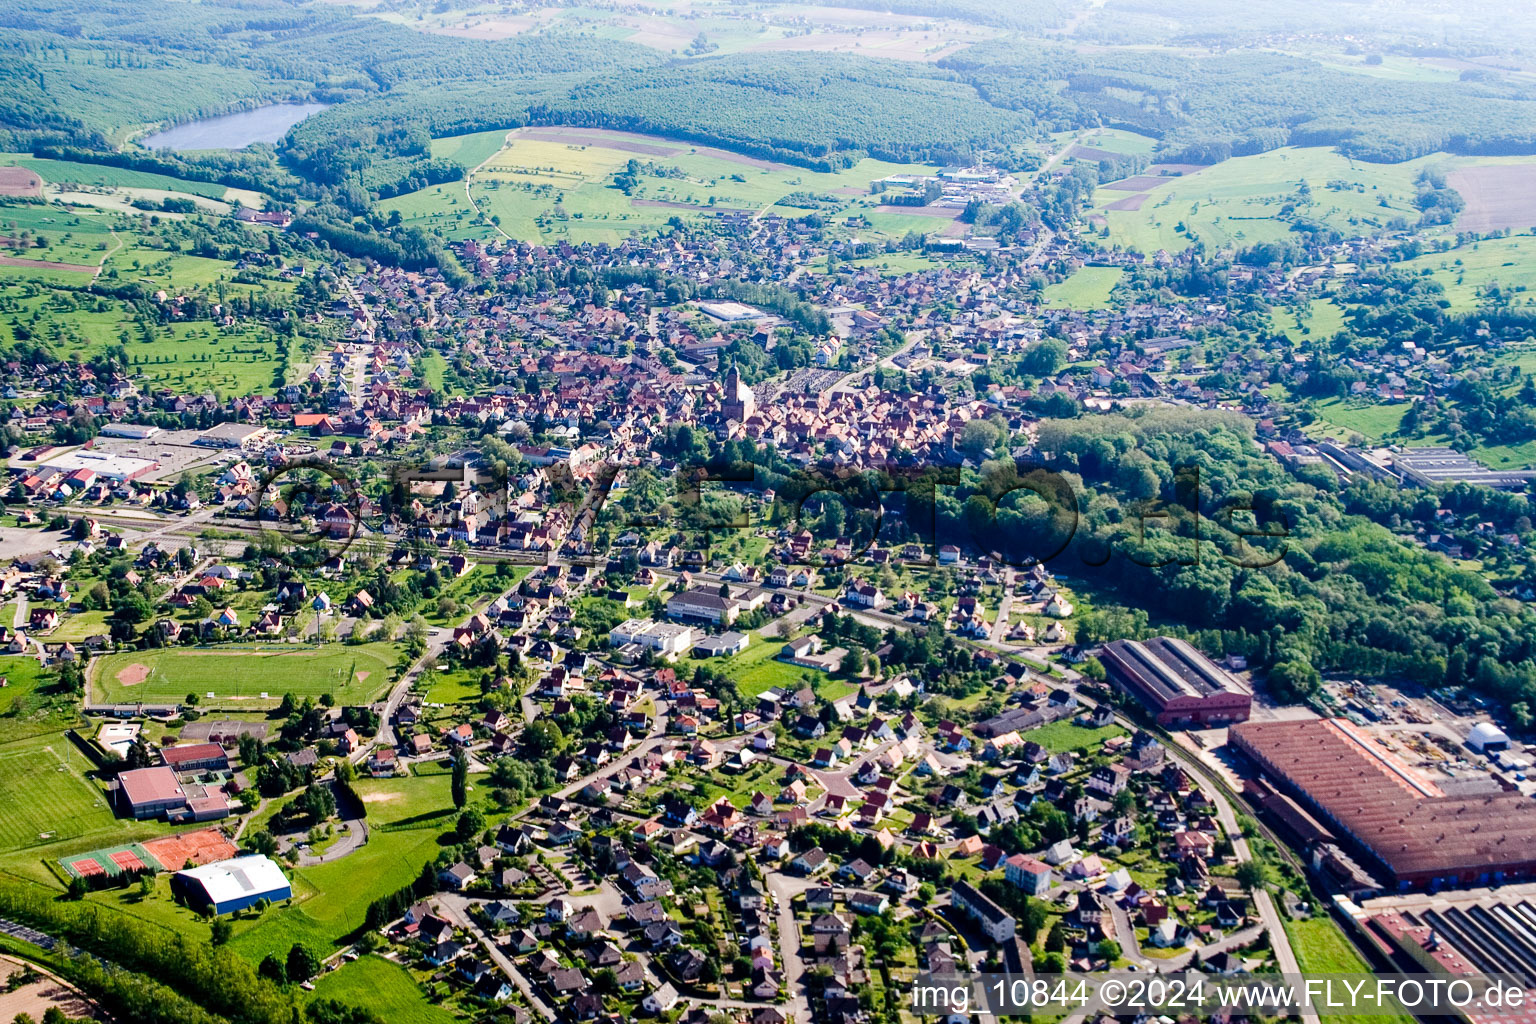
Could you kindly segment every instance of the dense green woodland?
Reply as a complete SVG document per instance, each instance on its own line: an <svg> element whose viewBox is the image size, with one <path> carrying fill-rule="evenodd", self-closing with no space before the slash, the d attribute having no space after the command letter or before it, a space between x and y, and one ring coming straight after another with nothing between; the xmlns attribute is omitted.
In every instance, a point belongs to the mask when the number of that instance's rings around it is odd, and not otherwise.
<svg viewBox="0 0 1536 1024"><path fill-rule="evenodd" d="M713 453L721 470L733 465L777 492L781 512L828 536L847 535L865 543L878 522L883 542L965 543L1023 565L1035 557L1094 596L1077 638L1085 642L1171 631L1188 635L1213 653L1241 653L1268 673L1278 697L1302 699L1315 693L1321 672L1472 686L1513 708L1514 719L1527 723L1536 704L1536 608L1499 595L1482 576L1394 535L1384 524L1393 516L1448 507L1508 522L1531 515L1526 497L1466 488L1441 495L1400 493L1362 482L1342 491L1332 473L1293 476L1254 443L1252 422L1238 415L1164 408L1142 413L1043 421L1038 430L1037 458L1029 465L1001 462L907 479L854 475L830 484L841 501L799 503L828 481L808 478L770 450L735 441ZM706 457L697 434L688 433L665 454L684 459ZM879 522L880 505L896 511Z"/></svg>
<svg viewBox="0 0 1536 1024"><path fill-rule="evenodd" d="M50 145L109 151L140 125L186 120L281 99L311 99L340 104L295 129L279 149L284 169L322 188L360 188L359 202L452 178L452 168L430 166L429 137L533 123L591 125L660 133L821 168L844 166L864 155L945 161L1017 144L1044 130L1117 123L1162 138L1165 155L1201 163L1289 144L1329 144L1362 159L1396 161L1438 150L1486 154L1536 151L1536 107L1529 87L1489 73L1452 82L1391 80L1330 69L1310 59L1253 51L1193 57L1172 51L1097 51L1086 54L1042 39L1074 10L1065 0L1021 6L974 0L958 5L905 0L896 13L948 15L1013 33L963 50L933 65L820 53L764 53L679 59L636 44L562 31L495 41L429 35L338 7L253 0L241 3L27 0L0 13L0 144L14 150ZM1262 7L1284 23L1289 6L1271 2Z"/></svg>

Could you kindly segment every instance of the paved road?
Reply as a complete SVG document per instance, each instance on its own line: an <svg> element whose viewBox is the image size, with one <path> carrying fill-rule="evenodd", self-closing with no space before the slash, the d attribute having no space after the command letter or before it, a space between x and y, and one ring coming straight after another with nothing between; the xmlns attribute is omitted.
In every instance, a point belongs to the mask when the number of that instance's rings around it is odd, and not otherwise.
<svg viewBox="0 0 1536 1024"><path fill-rule="evenodd" d="M809 1000L806 994L803 981L805 966L800 954L801 938L792 908L792 898L814 885L821 884L818 880L791 876L780 872L765 873L765 886L774 899L777 916L778 940L786 990L791 994L788 1008L798 1024L808 1024L811 1018Z"/></svg>
<svg viewBox="0 0 1536 1024"><path fill-rule="evenodd" d="M558 1014L542 997L534 986L513 961L503 953L492 938L484 932L468 912L469 901L463 897L453 893L441 893L437 898L438 905L446 917L472 934L484 949L491 960L517 987L532 1007L549 1022L558 1020Z"/></svg>

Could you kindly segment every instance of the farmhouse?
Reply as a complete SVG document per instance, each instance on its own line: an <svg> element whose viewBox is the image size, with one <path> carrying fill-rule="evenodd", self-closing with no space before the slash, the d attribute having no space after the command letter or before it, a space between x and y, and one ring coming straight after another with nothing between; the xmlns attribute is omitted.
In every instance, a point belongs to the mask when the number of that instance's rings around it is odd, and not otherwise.
<svg viewBox="0 0 1536 1024"><path fill-rule="evenodd" d="M250 855L188 869L176 873L171 880L172 891L194 909L220 915L251 907L261 900L275 902L291 898L292 892L289 882L277 864L264 855Z"/></svg>

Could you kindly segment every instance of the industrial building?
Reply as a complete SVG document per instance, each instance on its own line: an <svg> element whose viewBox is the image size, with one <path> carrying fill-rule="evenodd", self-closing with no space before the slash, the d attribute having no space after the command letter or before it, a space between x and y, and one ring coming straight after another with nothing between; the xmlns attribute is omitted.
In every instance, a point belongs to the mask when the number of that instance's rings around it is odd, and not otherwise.
<svg viewBox="0 0 1536 1024"><path fill-rule="evenodd" d="M1453 449L1444 447L1367 450L1322 440L1315 448L1319 454L1348 474L1399 485L1406 484L1429 488L1458 482L1509 490L1520 490L1536 478L1536 471L1492 469Z"/></svg>
<svg viewBox="0 0 1536 1024"><path fill-rule="evenodd" d="M1536 877L1536 803L1486 777L1455 779L1429 778L1392 754L1368 734L1342 719L1272 722L1250 722L1232 727L1229 741L1261 770L1271 785L1288 796L1398 888L1483 886Z"/></svg>
<svg viewBox="0 0 1536 1024"><path fill-rule="evenodd" d="M1342 899L1338 906L1354 924L1358 936L1404 972L1445 976L1506 975L1525 988L1526 999L1520 1010L1498 1009L1464 1015L1470 1024L1499 1021L1509 1024L1526 1024L1536 1018L1536 885L1521 885L1501 889L1395 895L1366 900L1357 905Z"/></svg>
<svg viewBox="0 0 1536 1024"><path fill-rule="evenodd" d="M101 427L100 432L101 436L140 440L149 440L162 432L160 427L150 424L141 424L118 422L111 422Z"/></svg>
<svg viewBox="0 0 1536 1024"><path fill-rule="evenodd" d="M1111 681L1142 701L1155 713L1158 725L1177 727L1212 727L1247 721L1251 712L1252 694L1234 678L1183 640L1169 637L1157 637L1144 642L1120 640L1105 645L1100 657Z"/></svg>
<svg viewBox="0 0 1536 1024"><path fill-rule="evenodd" d="M211 910L216 916L248 908L263 900L275 902L292 898L290 883L276 863L263 855L250 855L179 871L172 877L171 886L174 894L184 899L187 905L200 912Z"/></svg>
<svg viewBox="0 0 1536 1024"><path fill-rule="evenodd" d="M109 454L82 448L61 454L42 463L38 467L70 473L87 470L97 476L116 482L135 480L154 472L160 468L160 464L154 460Z"/></svg>

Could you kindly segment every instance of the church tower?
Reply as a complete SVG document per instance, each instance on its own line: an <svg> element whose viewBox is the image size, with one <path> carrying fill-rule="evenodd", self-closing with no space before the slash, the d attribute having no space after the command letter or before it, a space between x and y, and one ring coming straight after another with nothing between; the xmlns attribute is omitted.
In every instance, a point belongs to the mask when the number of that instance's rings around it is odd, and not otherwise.
<svg viewBox="0 0 1536 1024"><path fill-rule="evenodd" d="M742 380L736 363L734 361L725 379L722 400L722 415L725 419L745 422L755 411L755 398L751 390Z"/></svg>

